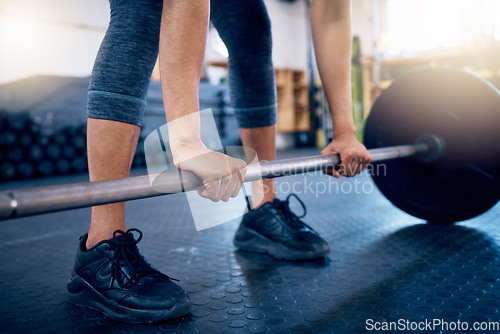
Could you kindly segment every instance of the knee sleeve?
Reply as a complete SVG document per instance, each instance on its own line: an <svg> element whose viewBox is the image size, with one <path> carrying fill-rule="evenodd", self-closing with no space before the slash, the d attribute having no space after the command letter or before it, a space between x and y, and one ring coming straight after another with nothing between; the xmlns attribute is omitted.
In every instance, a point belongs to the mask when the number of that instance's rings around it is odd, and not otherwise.
<svg viewBox="0 0 500 334"><path fill-rule="evenodd" d="M88 100L88 117L93 118L113 120L141 126L146 103L147 92L152 71L158 55L159 37L163 0L110 0L111 20L95 61L90 80Z"/></svg>
<svg viewBox="0 0 500 334"><path fill-rule="evenodd" d="M211 0L211 19L229 51L229 81L231 98L237 119L241 128L263 127L276 124L277 107L276 102L276 91L274 69L272 61L272 44L271 25L264 2L255 0L248 2L217 0Z"/></svg>

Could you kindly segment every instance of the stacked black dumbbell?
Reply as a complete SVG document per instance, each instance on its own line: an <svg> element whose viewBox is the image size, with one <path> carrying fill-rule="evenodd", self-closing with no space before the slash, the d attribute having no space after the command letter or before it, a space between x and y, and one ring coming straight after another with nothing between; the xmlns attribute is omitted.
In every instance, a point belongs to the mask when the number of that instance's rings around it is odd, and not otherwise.
<svg viewBox="0 0 500 334"><path fill-rule="evenodd" d="M54 133L45 139L44 138L43 153L44 160L39 164L39 173L44 176L53 175L62 175L70 173L79 173L87 171L86 140L86 129L85 125L80 125L75 127L66 127Z"/></svg>
<svg viewBox="0 0 500 334"><path fill-rule="evenodd" d="M35 123L29 113L9 113L0 111L0 181L20 179L85 172L88 170L87 163L86 132L86 125L67 126L54 132L41 130L39 125ZM145 165L143 138L141 135L132 166L137 167Z"/></svg>
<svg viewBox="0 0 500 334"><path fill-rule="evenodd" d="M132 163L132 167L141 167L146 165L145 155L144 148L144 139L145 139L142 132L141 133L138 142L136 150Z"/></svg>
<svg viewBox="0 0 500 334"><path fill-rule="evenodd" d="M32 121L28 113L24 113L8 114L4 112L0 112L0 179L7 180L17 178L31 177L35 174L34 167L29 158L29 151L33 141L37 136L39 129Z"/></svg>
<svg viewBox="0 0 500 334"><path fill-rule="evenodd" d="M26 179L34 177L86 172L87 168L86 145L86 128L84 124L72 127L66 127L48 135L43 134L38 125L33 120L28 113L12 113L0 112L0 180Z"/></svg>

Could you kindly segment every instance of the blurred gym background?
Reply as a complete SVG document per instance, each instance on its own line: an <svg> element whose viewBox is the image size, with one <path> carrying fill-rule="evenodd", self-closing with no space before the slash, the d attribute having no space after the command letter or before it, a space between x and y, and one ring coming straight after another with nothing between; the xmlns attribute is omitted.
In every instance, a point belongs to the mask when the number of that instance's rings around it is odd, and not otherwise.
<svg viewBox="0 0 500 334"><path fill-rule="evenodd" d="M88 81L96 53L106 30L109 17L108 0L1 0L0 8L0 180L5 181L82 172L86 172L86 101ZM353 114L361 140L365 120L375 99L396 78L409 71L425 67L452 66L472 72L500 87L500 0L352 0L353 35L352 76ZM308 18L311 0L265 0L272 23L274 43L273 57L275 66L278 97L278 149L289 149L297 147L323 147L331 137L331 127L328 108L315 65ZM214 28L210 27L200 93L200 107L213 109L223 144L238 144L239 137L229 98L227 80L227 51ZM141 140L165 122L158 72L156 68L152 77ZM139 144L133 166L144 166L143 145Z"/></svg>

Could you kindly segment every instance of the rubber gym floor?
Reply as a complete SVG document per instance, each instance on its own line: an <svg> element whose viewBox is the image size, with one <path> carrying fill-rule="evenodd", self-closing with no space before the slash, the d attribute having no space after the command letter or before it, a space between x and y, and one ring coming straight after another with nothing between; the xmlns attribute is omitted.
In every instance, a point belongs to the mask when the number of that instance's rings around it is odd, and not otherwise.
<svg viewBox="0 0 500 334"><path fill-rule="evenodd" d="M353 179L342 179L325 194L318 195L309 189L296 187L307 208L306 222L313 227L329 242L332 251L325 259L306 262L288 262L276 260L268 256L237 251L231 241L238 225L235 221L197 232L184 194L180 194L128 202L127 210L128 225L142 230L145 236L139 246L146 258L155 266L170 276L179 279L182 286L189 292L194 304L192 314L177 320L154 324L132 325L113 321L96 311L76 307L66 302L65 289L72 267L79 237L88 230L90 212L88 208L5 221L0 222L0 333L315 333L382 333L427 332L422 330L375 331L373 326L399 322L412 326L439 320L446 323L427 333L459 333L463 332L498 333L495 329L471 331L474 323L488 324L500 320L500 204L475 219L449 226L430 225L397 209L377 191L366 174ZM1 184L0 189L17 188L86 181L86 175ZM278 189L285 191L293 184L330 184L328 177L318 174L291 176L277 180ZM316 154L309 150L280 153L280 158ZM469 331L453 330L458 321L468 323ZM292 205L294 209L300 213L300 205Z"/></svg>

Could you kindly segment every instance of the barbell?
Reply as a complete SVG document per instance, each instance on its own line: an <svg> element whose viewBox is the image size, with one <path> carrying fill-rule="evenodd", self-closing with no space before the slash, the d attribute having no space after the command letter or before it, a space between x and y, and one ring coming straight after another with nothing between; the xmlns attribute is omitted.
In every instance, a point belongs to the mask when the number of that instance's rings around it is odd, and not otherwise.
<svg viewBox="0 0 500 334"><path fill-rule="evenodd" d="M433 223L447 224L472 218L491 208L500 199L500 93L494 86L474 75L459 70L447 68L435 68L422 70L411 73L395 81L376 101L367 120L364 136L364 142L367 148L406 144L411 143L423 133L431 133L437 135L445 141L446 147L443 153L433 161L428 162L416 159L401 159L385 162L386 175L372 175L375 182L382 193L395 205L407 213Z"/></svg>
<svg viewBox="0 0 500 334"><path fill-rule="evenodd" d="M450 223L471 218L487 210L498 201L500 192L500 94L492 85L473 75L450 69L427 69L410 74L395 82L377 99L367 120L365 131L365 143L373 157L372 164L386 164L385 173L371 175L381 191L393 204L412 215L436 223ZM194 190L202 186L202 180L186 170L155 175L153 184L149 175L95 182L89 182L0 192L0 219L6 219L145 198ZM338 154L249 164L245 178L245 182L278 177L337 167L341 162Z"/></svg>

